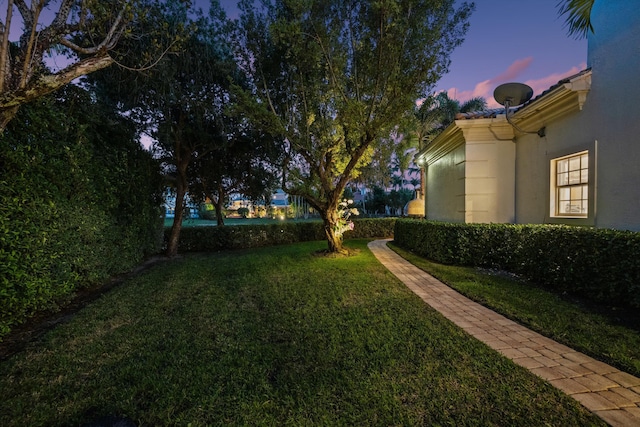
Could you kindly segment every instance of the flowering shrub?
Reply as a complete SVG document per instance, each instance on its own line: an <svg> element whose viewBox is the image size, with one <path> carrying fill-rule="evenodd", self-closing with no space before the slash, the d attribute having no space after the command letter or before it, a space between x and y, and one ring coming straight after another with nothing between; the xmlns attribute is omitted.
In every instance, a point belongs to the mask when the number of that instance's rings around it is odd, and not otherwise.
<svg viewBox="0 0 640 427"><path fill-rule="evenodd" d="M353 200L347 200L345 199L339 203L337 210L338 220L334 228L334 235L339 238L341 238L344 232L349 231L354 229L354 224L349 218L353 215L359 215L359 211L355 208L349 208L349 205L353 205Z"/></svg>

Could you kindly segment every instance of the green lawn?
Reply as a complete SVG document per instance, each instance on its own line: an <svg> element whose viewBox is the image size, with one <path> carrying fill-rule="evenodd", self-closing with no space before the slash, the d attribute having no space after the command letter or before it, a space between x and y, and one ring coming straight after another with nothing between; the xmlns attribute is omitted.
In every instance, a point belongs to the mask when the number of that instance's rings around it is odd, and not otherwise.
<svg viewBox="0 0 640 427"><path fill-rule="evenodd" d="M431 262L391 244L391 248L415 265L431 274L462 294L544 335L636 376L640 376L640 335L638 313L631 314L634 318L623 321L622 316L614 310L603 310L599 313L594 312L592 307L579 302L572 301L536 286L532 286L507 275L470 268L449 266ZM634 327L626 327L626 323L632 323Z"/></svg>
<svg viewBox="0 0 640 427"><path fill-rule="evenodd" d="M0 426L44 426L75 425L105 414L127 415L140 425L268 425L387 426L391 425L574 426L606 425L574 401L532 374L462 332L414 295L373 258L363 239L346 242L360 253L348 258L328 258L314 254L326 246L325 241L215 254L191 255L155 267L111 291L21 353L0 364Z"/></svg>

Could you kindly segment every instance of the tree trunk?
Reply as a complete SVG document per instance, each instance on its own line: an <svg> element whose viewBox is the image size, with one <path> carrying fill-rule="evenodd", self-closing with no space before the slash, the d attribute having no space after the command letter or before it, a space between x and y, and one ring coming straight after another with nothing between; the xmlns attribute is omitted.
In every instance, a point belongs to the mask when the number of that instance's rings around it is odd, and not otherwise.
<svg viewBox="0 0 640 427"><path fill-rule="evenodd" d="M173 257L177 255L180 234L184 213L184 201L186 192L184 188L181 184L178 184L176 191L176 199L174 220L170 232L166 254L169 257Z"/></svg>
<svg viewBox="0 0 640 427"><path fill-rule="evenodd" d="M323 220L324 226L325 235L327 239L329 253L344 253L345 251L343 247L343 240L342 235L337 235L335 232L338 219L336 208L331 209L327 209L326 211L321 211L320 214Z"/></svg>
<svg viewBox="0 0 640 427"><path fill-rule="evenodd" d="M215 205L216 214L217 222L217 226L224 226L223 205L223 201L222 197L219 196L215 201L214 205Z"/></svg>
<svg viewBox="0 0 640 427"><path fill-rule="evenodd" d="M185 197L188 191L187 167L190 161L190 152L177 160L176 164L177 168L176 193L176 201L174 221L172 226L166 253L167 257L172 257L177 256L179 240L185 208Z"/></svg>
<svg viewBox="0 0 640 427"><path fill-rule="evenodd" d="M11 107L6 109L0 110L0 133L1 135L6 128L8 124L16 115L18 111L19 107L15 106L16 107Z"/></svg>

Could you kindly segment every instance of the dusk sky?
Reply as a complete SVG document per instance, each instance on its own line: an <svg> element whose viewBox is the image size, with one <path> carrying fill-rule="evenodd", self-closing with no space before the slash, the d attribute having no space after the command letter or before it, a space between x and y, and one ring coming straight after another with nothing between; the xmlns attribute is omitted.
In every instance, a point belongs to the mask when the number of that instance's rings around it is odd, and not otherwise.
<svg viewBox="0 0 640 427"><path fill-rule="evenodd" d="M463 101L479 95L486 99L490 108L499 107L493 98L493 91L499 84L516 81L527 84L534 88L534 97L563 78L576 73L586 68L587 46L586 40L576 40L568 37L563 18L559 17L556 5L559 0L476 0L476 9L470 20L470 27L463 44L455 50L451 58L450 72L441 79L435 90L446 90L451 97ZM237 17L236 0L220 0L230 18Z"/></svg>
<svg viewBox="0 0 640 427"><path fill-rule="evenodd" d="M450 97L463 101L476 96L485 97L490 108L499 107L493 98L493 90L500 84L514 81L529 84L534 90L534 97L562 79L586 68L587 44L586 39L576 40L567 35L563 17L558 16L557 3L561 0L476 0L476 9L470 20L470 27L463 44L453 52L449 71L436 86L436 91L447 91ZM219 0L230 18L238 17L237 0ZM194 0L197 6L208 6L210 0ZM456 0L459 5L463 0ZM6 2L0 0L0 5Z"/></svg>
<svg viewBox="0 0 640 427"><path fill-rule="evenodd" d="M464 43L453 52L449 75L445 75L437 86L437 90L446 90L451 97L463 101L475 96L483 96L491 107L499 106L493 99L493 90L500 84L514 81L527 84L534 89L534 97L563 78L576 73L586 68L587 50L586 39L576 40L568 36L564 23L564 17L559 17L557 7L558 0L477 0L476 9L470 20L470 27Z"/></svg>

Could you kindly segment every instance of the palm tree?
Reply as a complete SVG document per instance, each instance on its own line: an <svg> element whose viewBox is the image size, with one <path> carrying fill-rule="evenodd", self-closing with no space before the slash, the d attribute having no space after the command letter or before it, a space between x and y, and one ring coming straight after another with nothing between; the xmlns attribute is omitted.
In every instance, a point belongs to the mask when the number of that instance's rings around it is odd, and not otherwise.
<svg viewBox="0 0 640 427"><path fill-rule="evenodd" d="M487 107L486 101L481 97L472 98L460 104L460 101L450 98L446 92L440 92L425 99L421 105L417 107L414 113L417 123L417 128L414 135L418 140L419 149L422 142L429 140L436 136L454 122L457 114L475 111L484 111Z"/></svg>
<svg viewBox="0 0 640 427"><path fill-rule="evenodd" d="M480 97L472 98L460 104L460 101L450 98L446 92L440 92L427 98L419 105L417 105L414 111L414 120L411 124L410 131L406 132L406 147L415 147L419 151L429 142L455 121L456 115L461 113L486 110L487 106L485 98ZM419 169L421 195L425 193L423 174L423 170Z"/></svg>
<svg viewBox="0 0 640 427"><path fill-rule="evenodd" d="M420 187L421 181L420 179L416 178L411 178L410 183L413 187L414 191L418 189Z"/></svg>
<svg viewBox="0 0 640 427"><path fill-rule="evenodd" d="M594 32L590 17L592 8L596 0L563 0L558 3L559 15L561 16L566 15L565 26L568 27L568 34L577 38L585 38L589 32Z"/></svg>

